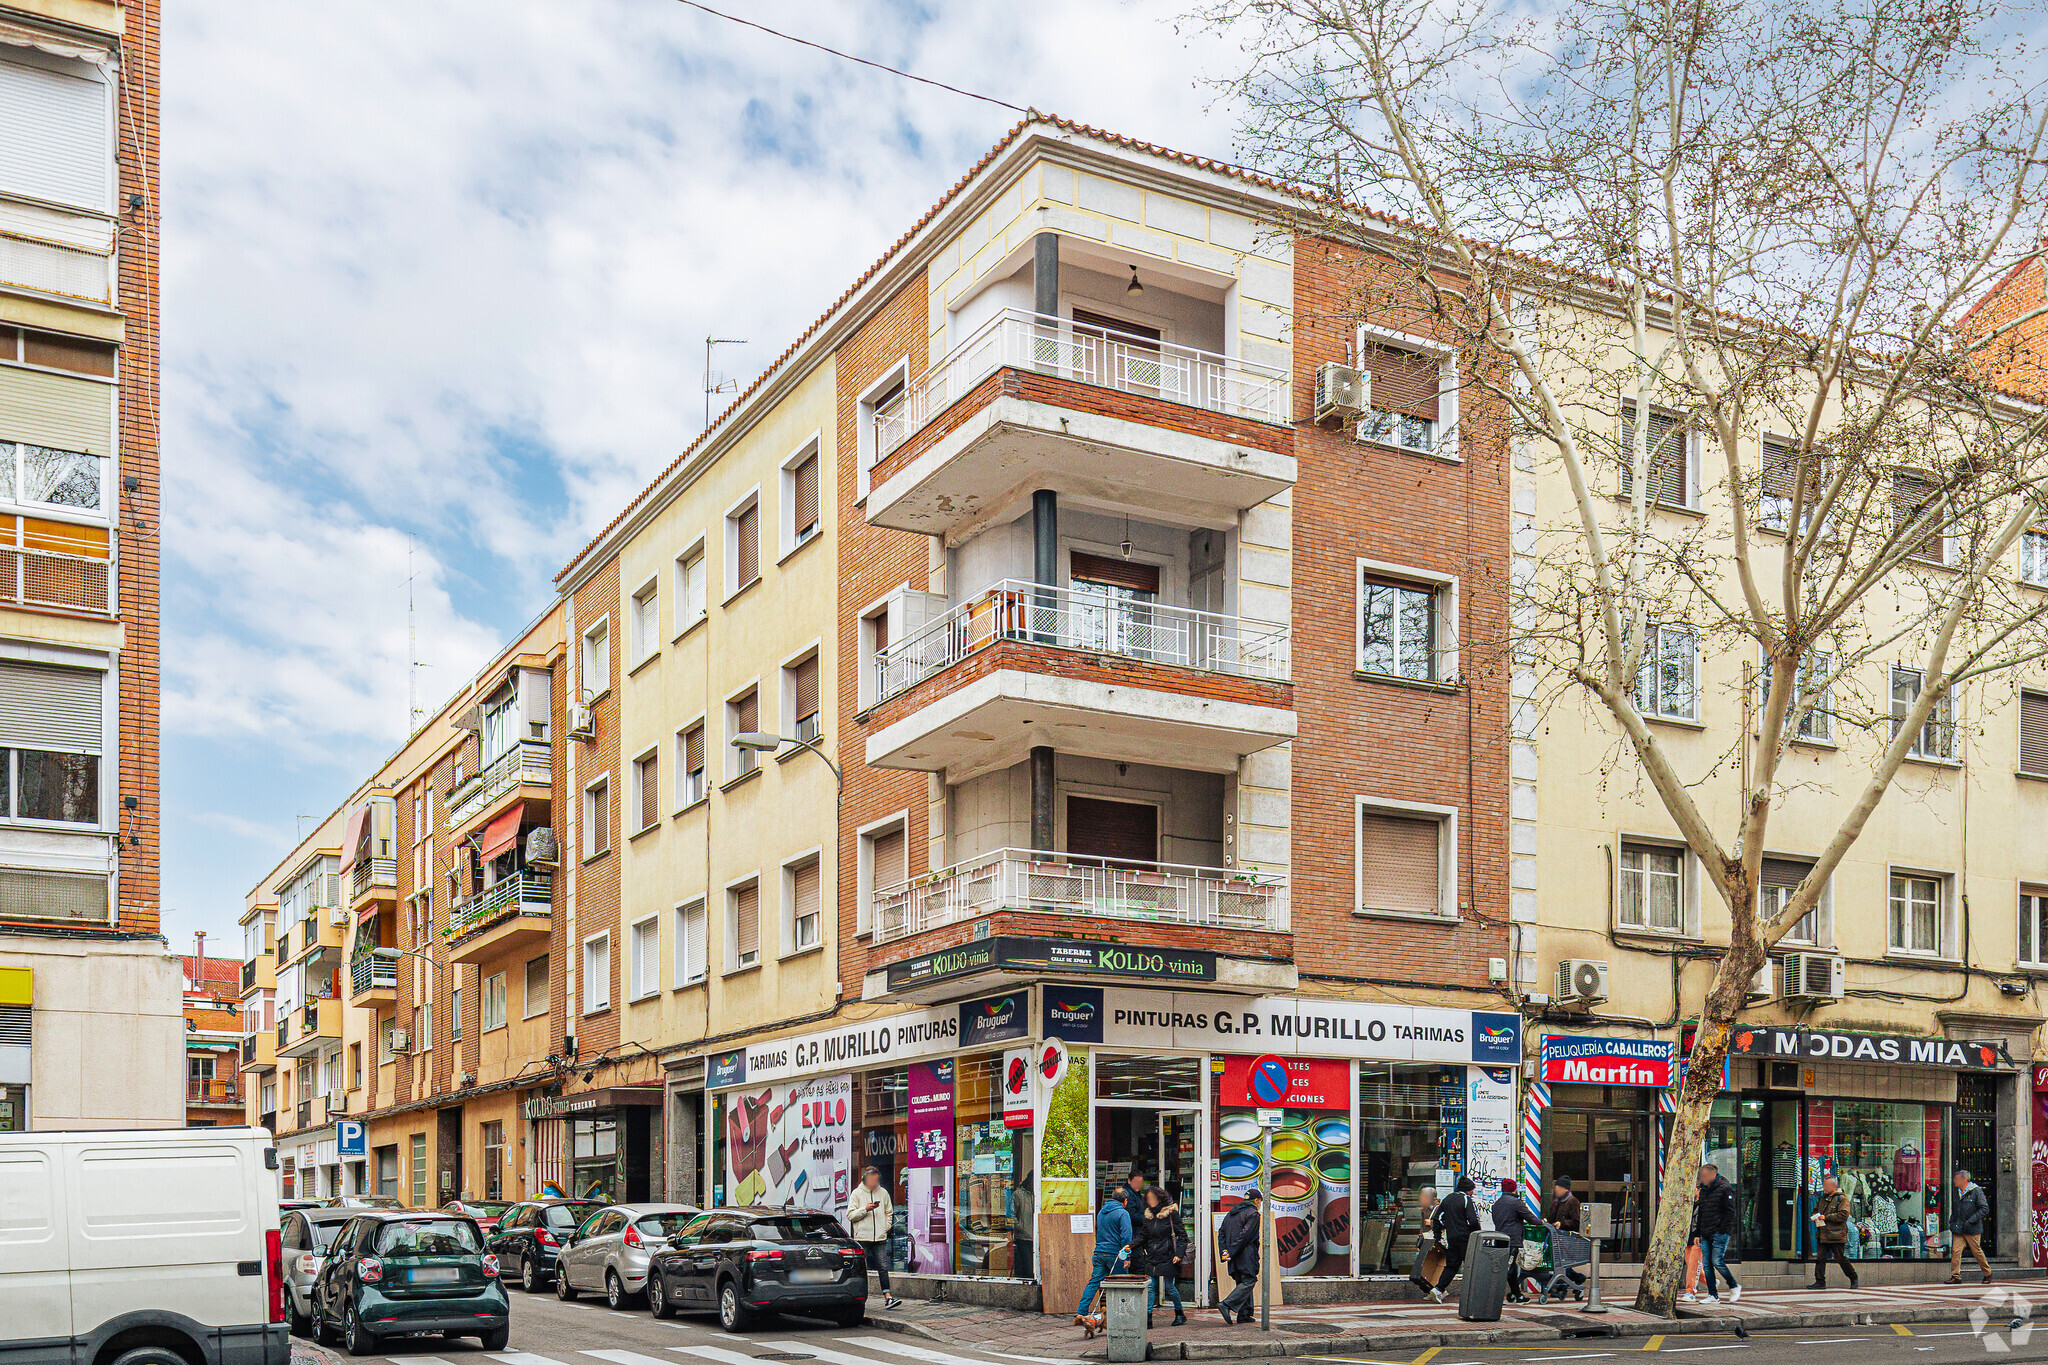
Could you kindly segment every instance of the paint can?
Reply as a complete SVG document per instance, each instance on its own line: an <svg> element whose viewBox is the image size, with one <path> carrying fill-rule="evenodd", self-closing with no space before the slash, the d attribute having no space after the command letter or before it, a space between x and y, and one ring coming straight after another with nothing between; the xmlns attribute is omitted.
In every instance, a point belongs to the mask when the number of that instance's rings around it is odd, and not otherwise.
<svg viewBox="0 0 2048 1365"><path fill-rule="evenodd" d="M1257 1188L1263 1159L1258 1149L1226 1146L1222 1149L1218 1164L1218 1197L1224 1210L1232 1207Z"/></svg>
<svg viewBox="0 0 2048 1365"><path fill-rule="evenodd" d="M1282 1165L1308 1165L1315 1152L1312 1135L1304 1131L1291 1131L1283 1130L1274 1136L1271 1148L1272 1157L1276 1170Z"/></svg>
<svg viewBox="0 0 2048 1365"><path fill-rule="evenodd" d="M1348 1149L1330 1149L1317 1154L1313 1167L1318 1178L1318 1234L1322 1255L1348 1256L1352 1240L1351 1158Z"/></svg>
<svg viewBox="0 0 2048 1365"><path fill-rule="evenodd" d="M1219 1135L1222 1146L1256 1148L1260 1142L1261 1130L1255 1115L1239 1113L1224 1116L1219 1125Z"/></svg>
<svg viewBox="0 0 2048 1365"><path fill-rule="evenodd" d="M1329 1118L1318 1121L1314 1126L1313 1135L1317 1146L1322 1149L1349 1149L1351 1130L1349 1119Z"/></svg>
<svg viewBox="0 0 2048 1365"><path fill-rule="evenodd" d="M1276 1157L1269 1188L1279 1272L1282 1277L1303 1275L1312 1271L1317 1261L1318 1180L1313 1170L1305 1165L1280 1165Z"/></svg>

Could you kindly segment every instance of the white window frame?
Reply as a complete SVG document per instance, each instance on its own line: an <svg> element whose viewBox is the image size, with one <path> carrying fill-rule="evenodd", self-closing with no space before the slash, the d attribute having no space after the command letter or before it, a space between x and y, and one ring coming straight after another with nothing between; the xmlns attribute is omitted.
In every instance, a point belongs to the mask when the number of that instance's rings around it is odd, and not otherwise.
<svg viewBox="0 0 2048 1365"><path fill-rule="evenodd" d="M1639 713L1646 719L1697 724L1700 719L1701 681L1701 661L1698 630L1693 626L1664 622L1650 622L1645 626L1652 638L1645 641L1634 685L1634 700ZM1667 636L1685 638L1690 644L1690 685L1689 710L1673 709L1661 694L1661 661Z"/></svg>
<svg viewBox="0 0 2048 1365"><path fill-rule="evenodd" d="M1796 670L1795 685L1803 693L1808 684L1804 676L1811 661L1817 658L1825 661L1826 681L1795 729L1792 742L1833 747L1835 743L1832 728L1834 717L1834 663L1832 651L1811 649L1802 657ZM1770 661L1767 653L1759 646L1758 699L1759 715L1769 699L1770 681ZM1695 658L1695 692L1698 688L1698 662Z"/></svg>
<svg viewBox="0 0 2048 1365"><path fill-rule="evenodd" d="M762 555L760 507L760 490L757 484L726 509L722 520L724 553L723 559L725 589L721 602L728 602L764 576L765 562ZM755 547L756 575L744 583L738 581L739 518L750 508L756 509L755 528L756 543Z"/></svg>
<svg viewBox="0 0 2048 1365"><path fill-rule="evenodd" d="M737 702L751 692L756 698L757 726L768 718L762 715L759 680L756 678L730 693L723 701L723 723L722 745L725 755L723 784L728 784L759 770L761 755L755 751L740 748L732 742L739 731L737 719ZM706 760L708 768L710 755L707 751Z"/></svg>
<svg viewBox="0 0 2048 1365"><path fill-rule="evenodd" d="M1907 756L1914 760L1946 765L1960 765L1959 734L1956 718L1957 697L1952 686L1931 711L1912 741ZM1913 697L1904 704L1908 710L1917 702L1920 690L1926 686L1925 669L1892 663L1888 670L1888 703L1892 728L1890 738L1895 738L1902 719L1898 712L1899 700L1896 693L1900 673L1911 673L1917 678ZM1925 747L1931 733L1938 739L1945 734L1949 752L1943 753Z"/></svg>
<svg viewBox="0 0 2048 1365"><path fill-rule="evenodd" d="M2048 970L2048 884L2021 882L2018 887L2016 904L2018 909L2018 941L2016 947L2016 961L2021 966Z"/></svg>
<svg viewBox="0 0 2048 1365"><path fill-rule="evenodd" d="M1646 496L1645 505L1651 509L1661 508L1695 512L1700 511L1701 495L1702 432L1696 422L1686 413L1654 401L1647 404L1651 414L1677 419L1684 450L1685 501L1679 505ZM1634 416L1636 401L1634 395L1622 392L1616 412L1617 449L1620 455L1617 496L1625 501L1633 498L1633 446L1624 442L1624 424Z"/></svg>
<svg viewBox="0 0 2048 1365"><path fill-rule="evenodd" d="M823 672L821 640L816 640L783 661L778 669L778 735L786 735L801 740L807 739L797 729L795 671L805 662L815 659L819 664L819 692L818 731L808 739L816 739L822 735L826 678Z"/></svg>
<svg viewBox="0 0 2048 1365"><path fill-rule="evenodd" d="M779 508L778 515L778 562L824 534L827 491L823 478L825 470L822 457L822 431L814 432L794 451L783 459L778 469ZM799 539L795 522L796 500L796 470L808 457L817 460L819 483L819 520L812 532Z"/></svg>
<svg viewBox="0 0 2048 1365"><path fill-rule="evenodd" d="M1458 807L1358 795L1354 801L1353 828L1354 912L1362 915L1387 916L1409 919L1458 919L1461 900L1459 878L1459 816ZM1438 823L1438 857L1439 908L1434 916L1419 916L1411 912L1373 907L1366 905L1366 870L1364 865L1363 818L1369 812L1433 819Z"/></svg>
<svg viewBox="0 0 2048 1365"><path fill-rule="evenodd" d="M1456 352L1441 343L1418 335L1360 324L1356 330L1354 355L1362 360L1368 348L1377 346L1435 359L1438 364L1438 414L1430 448L1419 448L1368 433L1364 416L1354 425L1355 440L1406 453L1453 462L1461 461L1458 444L1459 382Z"/></svg>
<svg viewBox="0 0 2048 1365"><path fill-rule="evenodd" d="M2019 537L2018 554L2018 581L2030 586L2048 588L2048 526L2027 528Z"/></svg>
<svg viewBox="0 0 2048 1365"><path fill-rule="evenodd" d="M628 839L657 827L661 822L664 814L659 808L659 763L660 745L654 745L630 759L630 779L633 826ZM644 764L655 763L656 801L653 809L646 809L642 771Z"/></svg>
<svg viewBox="0 0 2048 1365"><path fill-rule="evenodd" d="M701 714L677 730L674 737L675 780L674 785L676 812L680 813L707 799L712 784L710 776L711 731L708 724L708 717ZM700 769L694 790L690 784L690 775L687 765L687 736L694 729L702 729L704 736L704 767Z"/></svg>
<svg viewBox="0 0 2048 1365"><path fill-rule="evenodd" d="M899 584L888 593L864 606L856 615L858 665L856 672L856 688L855 703L858 710L863 712L876 704L878 693L876 670L877 644L877 622L888 622L891 615L891 603L907 588L908 584Z"/></svg>
<svg viewBox="0 0 2048 1365"><path fill-rule="evenodd" d="M700 535L674 558L673 579L675 587L674 638L679 639L708 617L708 558L704 536ZM697 580L693 605L690 579L690 566L694 561Z"/></svg>
<svg viewBox="0 0 2048 1365"><path fill-rule="evenodd" d="M1354 599L1353 620L1354 666L1359 673L1375 678L1392 678L1402 681L1447 686L1456 685L1461 681L1459 640L1460 586L1458 576L1412 566L1358 557L1353 578ZM1434 591L1434 667L1430 680L1407 679L1404 675L1379 672L1366 667L1364 644L1364 617L1369 579L1391 579Z"/></svg>
<svg viewBox="0 0 2048 1365"><path fill-rule="evenodd" d="M609 804L609 788L610 774L607 770L583 787L583 800L579 830L581 855L586 860L600 856L610 851L613 819ZM593 824L592 813L596 803L604 803L603 810L606 840L602 846L593 845L592 836Z"/></svg>
<svg viewBox="0 0 2048 1365"><path fill-rule="evenodd" d="M661 952L659 915L650 914L632 922L629 928L629 1000L638 1001L657 996L661 991ZM641 950L643 933L652 934L652 946L643 958ZM643 976L643 964L648 970Z"/></svg>
<svg viewBox="0 0 2048 1365"><path fill-rule="evenodd" d="M908 850L909 812L906 807L856 829L856 936L865 936L874 928L875 896L873 846L876 838L900 831L904 836ZM909 863L906 855L905 868L909 872Z"/></svg>
<svg viewBox="0 0 2048 1365"><path fill-rule="evenodd" d="M708 978L708 905L702 896L676 904L673 911L673 990L680 990L704 983Z"/></svg>
<svg viewBox="0 0 2048 1365"><path fill-rule="evenodd" d="M1954 873L1896 864L1888 867L1886 920L1887 926L1887 956L1924 960L1941 960L1954 958L1953 938L1955 925L1954 902ZM1932 950L1900 945L1894 941L1892 907L1896 899L1897 883L1902 880L1931 881L1935 888L1935 945Z"/></svg>
<svg viewBox="0 0 2048 1365"><path fill-rule="evenodd" d="M631 655L628 671L633 671L659 653L661 645L659 575L649 575L628 598Z"/></svg>
<svg viewBox="0 0 2048 1365"><path fill-rule="evenodd" d="M752 968L760 965L760 872L756 870L726 883L723 888L725 956L728 973ZM750 960L742 960L737 943L737 925L733 902L735 893L751 885L756 888L756 945Z"/></svg>
<svg viewBox="0 0 2048 1365"><path fill-rule="evenodd" d="M582 941L581 972L582 1004L581 1013L587 1016L603 1012L610 1008L610 932L606 930L585 937ZM593 958L597 960L603 970L593 970Z"/></svg>
<svg viewBox="0 0 2048 1365"><path fill-rule="evenodd" d="M1781 945L1804 949L1826 950L1832 948L1834 940L1833 901L1833 880L1831 876L1823 886L1812 910L1789 929L1780 941ZM1818 860L1808 855L1766 852L1766 859L1805 863L1810 869ZM1810 937L1799 937L1799 928L1809 917L1815 924L1815 933ZM1778 889L1758 886L1757 893L1758 913L1763 914L1766 892Z"/></svg>
<svg viewBox="0 0 2048 1365"><path fill-rule="evenodd" d="M1946 479L1934 470L1896 468L1891 472L1892 486L1889 492L1887 510L1893 520L1888 530L1897 535L1897 484L1900 479L1911 479L1924 485L1944 502L1948 501L1948 495L1939 493ZM1902 565L1928 567L1955 567L1959 538L1952 529L1943 529L1936 534L1939 558L1933 559L1908 552L1901 560Z"/></svg>
<svg viewBox="0 0 2048 1365"><path fill-rule="evenodd" d="M1614 865L1613 918L1616 931L1666 938L1698 938L1699 899L1696 862L1686 844L1665 836L1643 835L1623 832L1614 844ZM1632 923L1623 919L1624 882L1632 874L1625 864L1626 854L1633 847L1666 854L1675 854L1680 860L1677 874L1680 903L1680 925L1674 929L1648 923ZM1648 883L1645 879L1641 904L1647 909L1650 902Z"/></svg>
<svg viewBox="0 0 2048 1365"><path fill-rule="evenodd" d="M779 919L782 956L788 956L823 947L823 927L829 896L823 878L822 846L815 846L781 863ZM814 938L808 943L799 942L795 917L795 878L798 871L809 865L817 865L819 880L819 906Z"/></svg>
<svg viewBox="0 0 2048 1365"><path fill-rule="evenodd" d="M870 492L872 472L878 461L878 448L875 430L876 400L900 381L907 388L910 378L907 356L900 356L883 370L877 379L861 390L856 402L857 464L857 502L864 501Z"/></svg>
<svg viewBox="0 0 2048 1365"><path fill-rule="evenodd" d="M583 630L579 655L579 688L587 705L610 691L610 649L609 642L610 616L608 612ZM592 686L593 672L601 686Z"/></svg>
<svg viewBox="0 0 2048 1365"><path fill-rule="evenodd" d="M547 1014L551 1007L553 980L552 962L548 954L544 953L534 958L528 959L522 963L522 1019L531 1019ZM533 965L538 962L542 968L543 997L537 1010L534 1006L533 993Z"/></svg>
<svg viewBox="0 0 2048 1365"><path fill-rule="evenodd" d="M480 1011L479 1032L486 1032L508 1026L509 985L506 972L501 971L482 979L479 988L479 1005ZM495 1011L491 1008L495 1000Z"/></svg>

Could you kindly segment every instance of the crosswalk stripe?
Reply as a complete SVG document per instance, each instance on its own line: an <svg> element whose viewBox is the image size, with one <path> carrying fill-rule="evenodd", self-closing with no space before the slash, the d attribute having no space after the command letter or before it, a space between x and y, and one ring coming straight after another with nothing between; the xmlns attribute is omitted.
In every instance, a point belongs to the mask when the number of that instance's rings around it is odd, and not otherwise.
<svg viewBox="0 0 2048 1365"><path fill-rule="evenodd" d="M386 1358L390 1365L452 1365L449 1361L437 1356L393 1356Z"/></svg>
<svg viewBox="0 0 2048 1365"><path fill-rule="evenodd" d="M520 1351L509 1351L498 1353L491 1353L490 1359L500 1362L504 1365L563 1365L552 1358L535 1353Z"/></svg>
<svg viewBox="0 0 2048 1365"><path fill-rule="evenodd" d="M625 1350L611 1349L581 1350L580 1354L608 1362L612 1365L672 1365L662 1358ZM752 1358L731 1353L734 1359L752 1362Z"/></svg>
<svg viewBox="0 0 2048 1365"><path fill-rule="evenodd" d="M755 1357L713 1346L675 1346L668 1350L695 1355L702 1358L721 1362L725 1365L755 1365ZM802 1350L821 1357L827 1355L805 1339L802 1343ZM613 1365L637 1365L637 1362L615 1361ZM862 1365L871 1365L871 1362L862 1362ZM603 1354L595 1351L586 1354Z"/></svg>
<svg viewBox="0 0 2048 1365"><path fill-rule="evenodd" d="M879 1365L872 1357L857 1355L831 1349L807 1340L800 1349L807 1351L825 1365ZM933 1351L927 1354L934 1359L934 1365L987 1365L975 1359ZM841 1338L848 1344L856 1344L854 1339ZM733 1361L728 1360L725 1365L736 1365Z"/></svg>
<svg viewBox="0 0 2048 1365"><path fill-rule="evenodd" d="M971 1361L959 1356L902 1341L892 1337L868 1335L842 1338L845 1344L907 1357L935 1365L983 1365L983 1361ZM1017 1354L990 1350L988 1354L1011 1360L1031 1361L1036 1365L1073 1365L1070 1360Z"/></svg>

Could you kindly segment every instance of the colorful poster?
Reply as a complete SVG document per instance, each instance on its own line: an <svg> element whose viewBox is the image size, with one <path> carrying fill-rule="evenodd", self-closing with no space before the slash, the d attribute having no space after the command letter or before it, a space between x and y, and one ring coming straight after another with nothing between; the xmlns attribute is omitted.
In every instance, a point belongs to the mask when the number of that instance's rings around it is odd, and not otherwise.
<svg viewBox="0 0 2048 1365"><path fill-rule="evenodd" d="M726 1101L725 1185L731 1204L793 1205L826 1212L843 1213L850 1194L852 1160L851 1077L838 1075L729 1095Z"/></svg>
<svg viewBox="0 0 2048 1365"><path fill-rule="evenodd" d="M918 1273L950 1274L953 1269L951 1194L953 1172L950 1167L925 1168L913 1167L909 1172L907 1212L911 1246L911 1269Z"/></svg>
<svg viewBox="0 0 2048 1365"><path fill-rule="evenodd" d="M1484 1214L1500 1193L1500 1180L1514 1176L1515 1079L1513 1069L1476 1066L1468 1068L1465 1143L1466 1174L1476 1182L1475 1200Z"/></svg>
<svg viewBox="0 0 2048 1365"><path fill-rule="evenodd" d="M1310 1058L1280 1058L1284 1072L1285 1092L1254 1094L1251 1083L1253 1056L1226 1056L1219 1101L1225 1108L1350 1109L1350 1080L1354 1065L1348 1061Z"/></svg>
<svg viewBox="0 0 2048 1365"><path fill-rule="evenodd" d="M953 1062L947 1061L914 1063L908 1068L907 1131L910 1148L908 1164L911 1170L949 1168L954 1164L954 1117Z"/></svg>

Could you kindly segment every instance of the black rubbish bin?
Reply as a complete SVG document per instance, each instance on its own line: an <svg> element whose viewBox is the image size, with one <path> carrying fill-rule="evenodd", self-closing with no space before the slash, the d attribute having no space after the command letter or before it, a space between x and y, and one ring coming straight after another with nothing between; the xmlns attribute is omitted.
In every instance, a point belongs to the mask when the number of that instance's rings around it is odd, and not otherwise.
<svg viewBox="0 0 2048 1365"><path fill-rule="evenodd" d="M1461 1320L1491 1322L1500 1320L1513 1266L1513 1253L1508 1239L1503 1233L1485 1232L1472 1235L1464 1267L1457 1313Z"/></svg>

